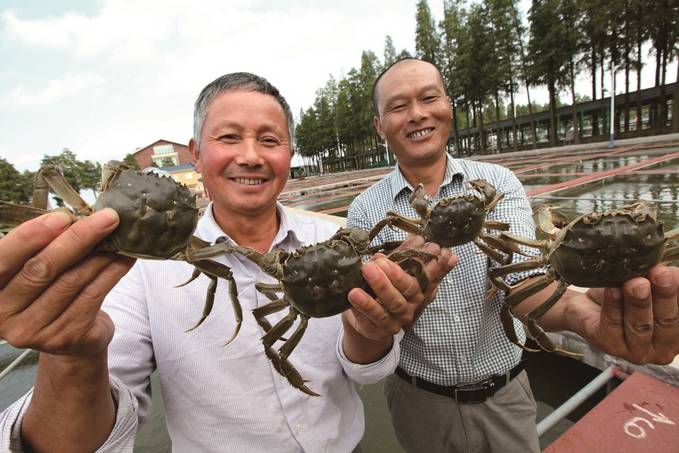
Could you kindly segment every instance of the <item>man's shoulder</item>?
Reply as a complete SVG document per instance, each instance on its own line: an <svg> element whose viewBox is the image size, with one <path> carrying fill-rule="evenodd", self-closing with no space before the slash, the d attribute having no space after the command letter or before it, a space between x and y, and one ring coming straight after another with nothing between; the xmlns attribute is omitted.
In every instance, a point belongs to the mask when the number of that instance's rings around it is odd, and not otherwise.
<svg viewBox="0 0 679 453"><path fill-rule="evenodd" d="M466 175L472 179L479 178L489 180L495 179L496 180L500 180L504 179L509 175L513 174L509 169L501 165L493 163L468 159L456 159L456 162Z"/></svg>
<svg viewBox="0 0 679 453"><path fill-rule="evenodd" d="M318 214L307 211L301 211L293 209L284 206L285 214L288 220L290 229L295 232L299 240L305 243L319 242L330 238L339 228L343 226L343 220L339 217L337 221L322 217Z"/></svg>
<svg viewBox="0 0 679 453"><path fill-rule="evenodd" d="M391 179L393 172L387 175L355 197L351 204L354 205L362 205L371 204L376 201L391 197Z"/></svg>

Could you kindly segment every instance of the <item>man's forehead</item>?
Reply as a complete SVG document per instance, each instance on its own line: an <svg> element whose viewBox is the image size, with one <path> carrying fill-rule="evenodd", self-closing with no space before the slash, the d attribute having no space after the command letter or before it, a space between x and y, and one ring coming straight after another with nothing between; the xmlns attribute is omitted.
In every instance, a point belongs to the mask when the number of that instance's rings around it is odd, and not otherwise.
<svg viewBox="0 0 679 453"><path fill-rule="evenodd" d="M375 88L378 95L383 95L382 87L390 83L403 76L416 78L423 85L432 85L444 88L442 77L435 66L425 61L412 59L414 60L404 60L395 64L386 72L382 76Z"/></svg>

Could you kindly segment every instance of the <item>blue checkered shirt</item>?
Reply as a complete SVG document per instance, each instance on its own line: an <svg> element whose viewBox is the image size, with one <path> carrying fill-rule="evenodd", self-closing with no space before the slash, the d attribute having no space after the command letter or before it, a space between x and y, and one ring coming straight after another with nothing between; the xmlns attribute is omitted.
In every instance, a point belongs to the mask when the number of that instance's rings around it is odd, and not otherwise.
<svg viewBox="0 0 679 453"><path fill-rule="evenodd" d="M454 385L474 383L498 374L503 374L518 364L522 350L507 339L500 321L500 312L503 296L501 290L492 300L484 300L489 284L488 267L498 265L481 252L475 244L471 242L450 249L459 257L459 264L442 280L435 300L424 311L412 330L406 333L401 343L400 365L407 373L441 385ZM522 185L510 170L495 164L453 158L447 154L447 166L443 182L436 197L432 199L432 203L442 198L470 193L478 195L466 182L477 179L485 180L506 196L487 218L510 223L510 233L533 239L535 231L531 208ZM417 214L408 201L414 188L408 183L397 165L395 170L356 198L350 205L347 223L349 227L369 230L384 217L387 211L394 211L405 216L417 218ZM406 233L387 226L375 239L374 244L405 239ZM525 334L520 322L514 319L514 327L521 342L525 341ZM511 284L530 274L514 274L507 280ZM515 254L514 262L525 259Z"/></svg>

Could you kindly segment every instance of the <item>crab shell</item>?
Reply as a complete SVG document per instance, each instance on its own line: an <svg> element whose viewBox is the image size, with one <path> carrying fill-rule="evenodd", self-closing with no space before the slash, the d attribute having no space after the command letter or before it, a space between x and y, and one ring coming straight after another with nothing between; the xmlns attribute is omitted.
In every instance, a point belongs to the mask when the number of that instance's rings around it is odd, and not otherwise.
<svg viewBox="0 0 679 453"><path fill-rule="evenodd" d="M548 261L556 272L573 285L585 287L610 287L619 286L630 278L646 275L650 269L658 263L663 255L665 240L662 223L658 222L650 215L634 215L628 211L619 211L584 215L577 218L559 232Z"/></svg>
<svg viewBox="0 0 679 453"><path fill-rule="evenodd" d="M350 244L341 240L332 240L304 247L291 254L287 259L283 267L284 275L282 280L286 297L292 306L302 313L310 317L319 318L331 316L341 313L350 307L347 296L350 289L356 287L362 287L366 284L361 273L362 262L361 258Z"/></svg>
<svg viewBox="0 0 679 453"><path fill-rule="evenodd" d="M93 210L98 211L107 207L113 208L119 214L120 224L106 240L113 250L139 257L159 258L163 259L170 258L187 249L191 241L198 219L195 197L188 188L168 177L160 176L153 173L141 173L135 170L124 169L116 171L107 183L105 189L96 200Z"/></svg>
<svg viewBox="0 0 679 453"><path fill-rule="evenodd" d="M435 242L444 248L463 244L475 239L483 227L486 214L485 203L479 198L471 194L467 194L462 196L444 199L440 200L437 204L432 207L424 226L422 234L427 241Z"/></svg>

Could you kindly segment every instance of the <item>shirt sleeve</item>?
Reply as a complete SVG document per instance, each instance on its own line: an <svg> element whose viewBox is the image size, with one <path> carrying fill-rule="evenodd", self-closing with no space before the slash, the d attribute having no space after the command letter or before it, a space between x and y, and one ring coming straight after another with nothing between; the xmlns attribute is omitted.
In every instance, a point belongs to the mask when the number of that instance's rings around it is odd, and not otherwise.
<svg viewBox="0 0 679 453"><path fill-rule="evenodd" d="M383 357L379 360L375 362L367 364L357 364L349 361L344 353L342 345L342 339L344 334L344 330L342 326L337 343L337 355L341 365L349 378L361 385L375 383L385 378L394 372L399 362L400 352L400 342L404 334L402 329L393 337L393 342L391 350Z"/></svg>
<svg viewBox="0 0 679 453"><path fill-rule="evenodd" d="M116 420L112 432L104 443L96 452L101 453L133 453L134 441L138 423L137 409L138 407L136 399L128 389L116 378L111 377L111 392L116 404L117 409ZM21 441L21 424L33 394L32 388L28 393L0 413L0 452L24 453Z"/></svg>

